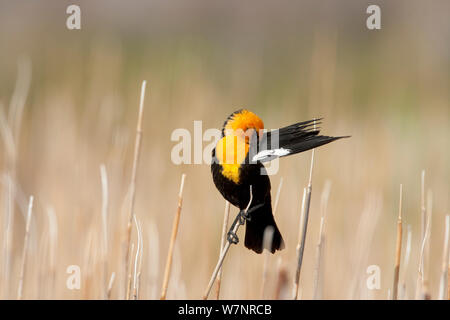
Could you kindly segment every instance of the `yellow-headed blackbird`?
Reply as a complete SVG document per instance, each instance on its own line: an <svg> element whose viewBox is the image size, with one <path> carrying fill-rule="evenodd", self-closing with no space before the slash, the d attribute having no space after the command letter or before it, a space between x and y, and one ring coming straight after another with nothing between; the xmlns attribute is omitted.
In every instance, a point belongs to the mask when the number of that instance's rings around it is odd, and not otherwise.
<svg viewBox="0 0 450 320"><path fill-rule="evenodd" d="M255 113L242 109L232 113L225 121L222 130L222 136L212 152L212 159L211 170L214 182L217 188L226 200L241 210L245 209L250 201L250 184L252 188L252 199L246 224L245 247L259 253L263 252L263 241L264 233L267 227L273 227L272 243L269 249L273 253L284 248L284 243L280 232L276 224L272 212L270 187L270 181L263 163L276 158L298 153L323 145L344 137L333 137L319 135L319 129L315 126L320 123L320 119L301 122L273 131L264 131L264 123Z"/></svg>

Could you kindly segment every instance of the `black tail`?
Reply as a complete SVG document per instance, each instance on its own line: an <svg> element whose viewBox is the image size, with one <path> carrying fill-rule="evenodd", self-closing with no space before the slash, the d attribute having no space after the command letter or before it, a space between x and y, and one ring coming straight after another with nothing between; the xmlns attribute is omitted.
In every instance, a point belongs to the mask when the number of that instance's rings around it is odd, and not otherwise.
<svg viewBox="0 0 450 320"><path fill-rule="evenodd" d="M273 231L272 236L271 243L267 249L273 253L277 250L282 250L284 247L284 242L282 238L281 234L275 222L272 211L270 200L264 206L257 210L251 213L250 220L247 220L246 225L245 242L245 246L259 254L263 252L264 246L264 235L266 228L271 227Z"/></svg>

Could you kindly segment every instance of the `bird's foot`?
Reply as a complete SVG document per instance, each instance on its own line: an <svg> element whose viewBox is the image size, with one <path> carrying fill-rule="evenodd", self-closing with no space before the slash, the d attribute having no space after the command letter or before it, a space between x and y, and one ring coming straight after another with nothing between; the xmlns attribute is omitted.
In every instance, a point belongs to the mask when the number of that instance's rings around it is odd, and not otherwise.
<svg viewBox="0 0 450 320"><path fill-rule="evenodd" d="M264 203L261 203L257 205L253 207L252 207L246 211L245 210L241 210L239 213L239 215L241 218L240 222L242 223L240 224L244 224L245 221L252 221L251 214L264 206Z"/></svg>
<svg viewBox="0 0 450 320"><path fill-rule="evenodd" d="M239 239L236 233L231 230L230 230L227 235L227 240L232 244L237 244L239 241Z"/></svg>
<svg viewBox="0 0 450 320"><path fill-rule="evenodd" d="M245 223L245 221L251 221L251 218L249 212L244 210L241 210L238 215L239 219L239 223L242 225L246 224Z"/></svg>
<svg viewBox="0 0 450 320"><path fill-rule="evenodd" d="M248 210L241 210L236 217L236 218L232 224L230 229L227 234L227 240L232 244L236 244L240 241L235 231L233 231L235 228L237 224L242 225L244 225L246 221L251 221L251 213L262 207L265 204L260 204L255 206Z"/></svg>

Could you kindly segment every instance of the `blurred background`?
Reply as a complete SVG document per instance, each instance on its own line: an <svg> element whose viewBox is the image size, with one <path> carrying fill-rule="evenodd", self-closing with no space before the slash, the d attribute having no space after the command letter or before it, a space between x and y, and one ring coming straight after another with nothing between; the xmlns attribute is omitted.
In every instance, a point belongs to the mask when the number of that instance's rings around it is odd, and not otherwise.
<svg viewBox="0 0 450 320"><path fill-rule="evenodd" d="M197 299L202 297L218 257L225 202L213 185L209 165L174 165L171 160L171 131L181 127L193 132L193 120L203 120L203 129L220 128L228 114L244 106L258 114L269 129L317 117L324 117L322 129L325 134L353 136L316 150L309 224L300 282L301 299L388 299L392 294L399 187L403 183L403 249L400 276L402 298L415 298L422 239L421 197L431 215L430 236L425 247L424 274L432 298L438 298L443 259L445 215L450 213L449 192L450 168L450 1L236 1L216 2L204 0L186 1L0 1L0 242L1 256L0 297L12 299L17 297L22 273L23 299L104 299L112 273L116 274L108 297L119 300L125 297L127 277L123 262L131 174L141 81L147 79L141 156L137 173L135 214L142 226L143 244L139 299L159 299L173 220L176 211L181 174L186 173L183 203L167 299ZM232 247L223 266L221 299L291 298L295 272L302 193L308 182L311 151L281 160L278 174L271 177L273 199L283 177L276 219L286 243L286 249L266 259L244 248L242 242ZM330 185L326 209L325 240L319 270L316 261L323 196L327 194ZM381 7L381 30L366 29L367 8L372 3ZM81 7L81 30L68 30L66 8L73 3ZM80 266L81 289L71 291L66 285L69 265ZM366 285L368 265L380 266L380 289L369 290ZM34 196L25 266L23 255L28 199ZM100 165L105 164L108 189L107 208L103 207ZM410 252L406 250L408 225L411 231ZM425 191L421 192L421 172L425 169ZM137 232L133 224L132 241L137 249ZM262 283L264 265L268 269L264 289ZM230 220L238 211L232 207Z"/></svg>

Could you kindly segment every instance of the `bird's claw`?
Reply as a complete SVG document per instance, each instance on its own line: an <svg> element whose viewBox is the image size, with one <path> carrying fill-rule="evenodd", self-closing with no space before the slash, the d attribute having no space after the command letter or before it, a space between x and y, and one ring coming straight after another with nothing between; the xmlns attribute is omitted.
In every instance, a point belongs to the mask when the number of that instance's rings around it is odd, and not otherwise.
<svg viewBox="0 0 450 320"><path fill-rule="evenodd" d="M230 230L228 233L228 234L227 240L232 244L236 244L240 241L239 240L238 236L234 232Z"/></svg>
<svg viewBox="0 0 450 320"><path fill-rule="evenodd" d="M242 225L244 225L245 221L251 221L251 218L249 213L247 212L249 211L241 210L239 213L239 223Z"/></svg>
<svg viewBox="0 0 450 320"><path fill-rule="evenodd" d="M248 210L241 210L232 224L230 229L227 234L227 240L232 244L237 244L239 241L237 234L233 231L236 225L237 224L244 225L246 221L251 221L251 212L252 212L262 207L265 204L260 204L256 206L255 206Z"/></svg>

